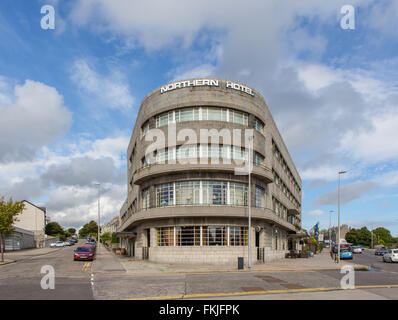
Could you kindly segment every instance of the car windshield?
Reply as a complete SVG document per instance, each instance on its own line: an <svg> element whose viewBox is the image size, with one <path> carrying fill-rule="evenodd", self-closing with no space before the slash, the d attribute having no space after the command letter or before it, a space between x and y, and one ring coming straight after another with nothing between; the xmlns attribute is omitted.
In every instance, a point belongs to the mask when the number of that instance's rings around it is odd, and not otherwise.
<svg viewBox="0 0 398 320"><path fill-rule="evenodd" d="M90 252L90 249L86 247L80 247L75 251L80 252Z"/></svg>
<svg viewBox="0 0 398 320"><path fill-rule="evenodd" d="M398 250L392 250L392 253L397 254L398 252Z"/></svg>

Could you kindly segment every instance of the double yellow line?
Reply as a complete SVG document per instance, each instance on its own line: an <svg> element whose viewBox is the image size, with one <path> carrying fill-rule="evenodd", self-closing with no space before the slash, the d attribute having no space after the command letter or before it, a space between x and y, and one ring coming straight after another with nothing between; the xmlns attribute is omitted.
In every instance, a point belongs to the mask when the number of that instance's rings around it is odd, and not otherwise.
<svg viewBox="0 0 398 320"><path fill-rule="evenodd" d="M82 268L83 273L84 272L87 272L91 266L91 262L88 262L84 263L84 264Z"/></svg>
<svg viewBox="0 0 398 320"><path fill-rule="evenodd" d="M291 293L310 292L331 291L346 290L350 289L344 289L340 287L326 287L324 288L312 288L294 289L272 290L267 290L244 292L220 293L209 293L195 294L172 296L156 296L152 297L132 298L128 298L123 300L167 300L178 299L201 298L222 297L251 295L266 294ZM398 285L392 284L390 285L369 285L355 286L355 289L385 288L398 288Z"/></svg>

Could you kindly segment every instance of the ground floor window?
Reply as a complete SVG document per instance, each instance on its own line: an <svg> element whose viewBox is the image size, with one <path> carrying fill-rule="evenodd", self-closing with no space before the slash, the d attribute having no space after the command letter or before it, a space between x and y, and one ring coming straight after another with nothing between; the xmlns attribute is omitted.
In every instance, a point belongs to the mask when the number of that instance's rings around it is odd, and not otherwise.
<svg viewBox="0 0 398 320"><path fill-rule="evenodd" d="M239 226L174 226L172 227L161 227L157 229L157 242L158 246L248 246L248 231L247 227Z"/></svg>

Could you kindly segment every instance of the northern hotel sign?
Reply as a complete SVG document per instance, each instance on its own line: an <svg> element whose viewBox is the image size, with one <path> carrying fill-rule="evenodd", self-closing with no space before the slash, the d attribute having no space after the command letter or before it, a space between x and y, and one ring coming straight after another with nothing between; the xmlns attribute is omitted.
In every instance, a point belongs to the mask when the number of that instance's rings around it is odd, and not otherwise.
<svg viewBox="0 0 398 320"><path fill-rule="evenodd" d="M213 86L218 87L220 81L212 79L195 79L191 80L188 80L176 82L171 83L161 87L160 93L163 93L178 89L187 87L204 86ZM225 85L225 87L235 90L244 92L252 96L254 96L253 90L248 87L238 83L230 81L222 81Z"/></svg>

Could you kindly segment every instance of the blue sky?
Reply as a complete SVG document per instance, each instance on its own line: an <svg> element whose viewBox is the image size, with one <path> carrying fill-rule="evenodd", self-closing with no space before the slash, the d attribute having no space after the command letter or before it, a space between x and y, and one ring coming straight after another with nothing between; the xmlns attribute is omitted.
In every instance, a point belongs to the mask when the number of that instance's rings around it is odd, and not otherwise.
<svg viewBox="0 0 398 320"><path fill-rule="evenodd" d="M343 1L245 1L245 5L237 6L228 1L134 1L76 0L68 1L46 0L5 0L0 2L0 112L0 194L45 205L51 218L66 226L78 227L90 219L96 219L96 189L92 182L100 177L103 188L103 213L105 222L116 215L126 195L125 169L125 152L142 98L153 89L172 80L196 77L219 77L245 83L260 92L265 98L303 180L303 226L309 230L318 220L323 228L329 226L329 211L334 209L333 224L337 224L337 171L349 170L342 178L342 222L355 227L386 226L398 237L398 141L397 137L398 109L398 42L395 31L398 25L398 5L396 1L350 1L355 10L355 30L343 30L340 26L340 8L347 3ZM55 9L55 30L43 30L40 26L42 5L52 5Z"/></svg>

